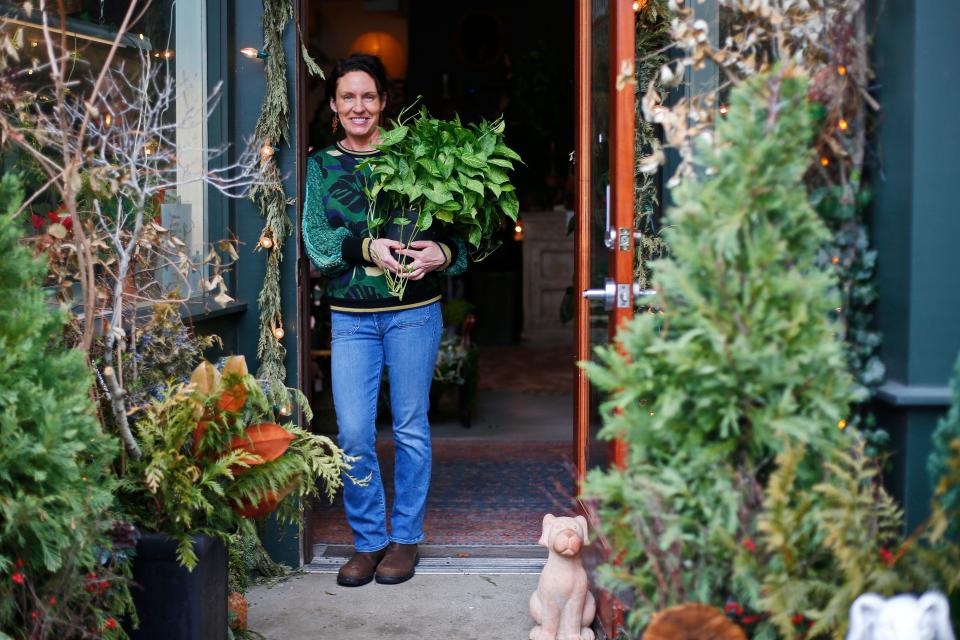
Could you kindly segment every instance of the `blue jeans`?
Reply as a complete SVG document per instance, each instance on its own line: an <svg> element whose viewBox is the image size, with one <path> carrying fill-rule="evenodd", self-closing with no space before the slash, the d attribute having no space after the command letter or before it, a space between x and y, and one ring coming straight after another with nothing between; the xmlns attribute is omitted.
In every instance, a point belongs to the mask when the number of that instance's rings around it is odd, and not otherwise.
<svg viewBox="0 0 960 640"><path fill-rule="evenodd" d="M391 541L406 544L419 543L423 538L423 521L431 471L432 457L430 426L428 422L429 394L442 328L439 302L407 310L361 313L332 312L332 389L339 431L339 444L346 454L357 458L349 473L356 480L370 479L364 486L346 478L344 485L344 501L347 520L354 534L356 552L370 552L382 549ZM391 533L387 532L385 496L376 450L376 427L377 403L384 364L388 372L395 453L395 497L391 515Z"/></svg>

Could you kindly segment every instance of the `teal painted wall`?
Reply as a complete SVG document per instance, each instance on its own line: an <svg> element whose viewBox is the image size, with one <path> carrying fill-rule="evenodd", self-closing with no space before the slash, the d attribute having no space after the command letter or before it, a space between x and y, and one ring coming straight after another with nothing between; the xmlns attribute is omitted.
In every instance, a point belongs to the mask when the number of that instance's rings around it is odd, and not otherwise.
<svg viewBox="0 0 960 640"><path fill-rule="evenodd" d="M869 24L877 26L872 55L876 74L875 93L882 106L874 141L875 155L867 176L875 195L870 211L873 240L879 255L877 277L880 296L876 311L876 322L883 335L882 357L887 367L888 383L881 391L878 409L879 424L890 432L894 471L888 478L895 494L902 500L910 529L928 514L930 484L924 467L931 448L931 433L948 402L948 381L960 344L960 253L955 246L960 236L960 163L957 158L960 124L954 110L960 101L960 41L954 31L960 20L960 3L937 0L899 0L871 3Z"/></svg>

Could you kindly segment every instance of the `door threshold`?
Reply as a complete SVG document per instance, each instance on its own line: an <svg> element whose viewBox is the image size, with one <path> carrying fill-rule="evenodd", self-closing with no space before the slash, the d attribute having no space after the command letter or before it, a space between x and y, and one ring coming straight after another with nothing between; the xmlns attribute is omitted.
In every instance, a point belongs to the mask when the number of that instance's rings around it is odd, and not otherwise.
<svg viewBox="0 0 960 640"><path fill-rule="evenodd" d="M419 550L421 558L417 568L417 574L430 575L452 574L457 575L485 575L540 574L546 561L547 549L537 545L421 545ZM354 551L351 545L332 545L318 544L314 546L313 560L302 568L309 573L335 573Z"/></svg>

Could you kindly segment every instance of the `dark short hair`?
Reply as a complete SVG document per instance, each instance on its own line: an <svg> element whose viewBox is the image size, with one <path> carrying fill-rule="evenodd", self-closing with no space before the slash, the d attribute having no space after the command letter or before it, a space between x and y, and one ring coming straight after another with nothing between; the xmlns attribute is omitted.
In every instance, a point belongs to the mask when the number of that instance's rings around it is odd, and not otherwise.
<svg viewBox="0 0 960 640"><path fill-rule="evenodd" d="M355 71L363 71L373 78L377 91L383 98L386 94L388 81L385 68L379 57L372 55L360 53L355 53L345 58L339 59L336 63L326 82L326 90L328 99L335 99L337 83L340 78L348 73Z"/></svg>

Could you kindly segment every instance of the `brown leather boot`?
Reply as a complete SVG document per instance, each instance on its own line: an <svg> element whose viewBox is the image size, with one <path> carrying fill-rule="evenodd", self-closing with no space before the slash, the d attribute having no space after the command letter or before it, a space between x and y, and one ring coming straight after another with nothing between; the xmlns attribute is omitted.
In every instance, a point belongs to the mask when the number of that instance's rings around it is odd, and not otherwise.
<svg viewBox="0 0 960 640"><path fill-rule="evenodd" d="M407 581L415 575L415 567L419 561L418 544L404 544L391 542L386 550L386 554L379 564L376 569L376 582L382 584L397 584Z"/></svg>
<svg viewBox="0 0 960 640"><path fill-rule="evenodd" d="M386 552L386 548L375 552L355 552L351 558L339 569L337 576L337 583L342 586L349 587L356 587L364 585L373 580L376 569Z"/></svg>

